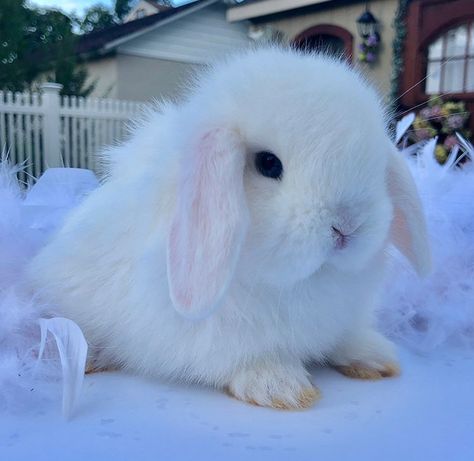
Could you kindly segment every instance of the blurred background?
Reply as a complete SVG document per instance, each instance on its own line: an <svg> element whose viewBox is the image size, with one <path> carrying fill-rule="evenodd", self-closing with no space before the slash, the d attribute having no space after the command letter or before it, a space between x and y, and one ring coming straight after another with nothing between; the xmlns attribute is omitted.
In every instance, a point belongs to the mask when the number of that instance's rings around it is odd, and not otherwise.
<svg viewBox="0 0 474 461"><path fill-rule="evenodd" d="M406 142L415 143L437 137L436 157L442 164L457 141L455 131L469 139L474 128L474 118L469 115L474 109L474 0L373 0L369 2L357 0L144 0L34 0L1 0L0 8L0 146L7 146L14 160L20 162L29 159L30 173L36 176L47 165L63 164L94 168L94 153L103 145L123 138L127 120L141 110L143 103L155 98L178 98L182 84L191 73L225 55L255 42L273 41L287 43L304 50L320 50L334 54L358 67L378 89L398 119L414 110L416 118L408 133Z"/></svg>

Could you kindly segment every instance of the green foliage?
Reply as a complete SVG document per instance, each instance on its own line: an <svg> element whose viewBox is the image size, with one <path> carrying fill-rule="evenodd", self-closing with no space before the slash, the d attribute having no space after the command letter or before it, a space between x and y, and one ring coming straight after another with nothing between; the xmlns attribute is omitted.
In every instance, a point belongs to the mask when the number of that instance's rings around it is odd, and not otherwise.
<svg viewBox="0 0 474 461"><path fill-rule="evenodd" d="M116 0L115 2L114 11L115 15L119 21L122 21L126 14L130 11L131 7L131 0Z"/></svg>
<svg viewBox="0 0 474 461"><path fill-rule="evenodd" d="M104 6L100 4L96 4L88 9L84 17L79 25L80 29L83 33L89 33L95 31L104 29L117 24L116 18L112 12Z"/></svg>
<svg viewBox="0 0 474 461"><path fill-rule="evenodd" d="M0 7L0 88L11 90L17 90L22 89L22 84L30 73L30 66L25 66L25 57L28 46L28 32L27 28L28 16L28 12L24 5L25 1L11 0L2 0Z"/></svg>
<svg viewBox="0 0 474 461"><path fill-rule="evenodd" d="M90 33L121 23L136 0L116 0L113 10L97 4L89 8L82 19L76 18L54 9L41 9L32 5L25 0L0 0L0 90L20 91L31 89L39 79L54 81L63 84L62 94L86 96L93 90L93 85L86 86L87 74L75 52L75 46L79 36L74 32ZM162 0L157 2L172 7L172 1Z"/></svg>
<svg viewBox="0 0 474 461"><path fill-rule="evenodd" d="M390 100L393 106L396 106L396 102L398 99L400 83L400 77L404 69L404 59L403 55L407 31L406 26L406 18L410 1L411 0L400 0L393 24L395 35L393 43L393 51L392 66L391 85Z"/></svg>
<svg viewBox="0 0 474 461"><path fill-rule="evenodd" d="M77 36L73 33L74 19L57 10L44 10L27 7L25 0L3 0L0 4L0 88L15 91L21 91L32 88L35 81L42 77L63 84L63 94L88 95L92 90L91 86L84 88L87 77L85 70L79 67L79 61L74 52Z"/></svg>

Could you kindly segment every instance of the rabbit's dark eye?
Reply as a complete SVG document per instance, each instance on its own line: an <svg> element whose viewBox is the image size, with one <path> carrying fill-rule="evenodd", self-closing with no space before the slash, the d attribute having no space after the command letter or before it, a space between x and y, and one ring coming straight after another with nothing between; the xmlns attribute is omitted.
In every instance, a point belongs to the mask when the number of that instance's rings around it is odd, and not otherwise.
<svg viewBox="0 0 474 461"><path fill-rule="evenodd" d="M260 174L264 175L263 176L279 180L282 178L283 171L283 167L281 162L277 156L270 152L266 151L262 151L255 154L255 165Z"/></svg>

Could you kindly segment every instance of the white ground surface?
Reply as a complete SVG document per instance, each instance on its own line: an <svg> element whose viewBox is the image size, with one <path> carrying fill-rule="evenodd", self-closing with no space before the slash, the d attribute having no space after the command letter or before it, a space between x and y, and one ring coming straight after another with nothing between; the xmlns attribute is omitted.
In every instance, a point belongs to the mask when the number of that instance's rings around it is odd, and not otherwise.
<svg viewBox="0 0 474 461"><path fill-rule="evenodd" d="M215 390L167 384L117 373L105 373L88 376L85 382L81 401L71 421L65 421L60 415L60 400L31 410L30 414L0 415L0 461L31 460L185 460L238 459L253 460L389 460L474 461L474 356L458 351L446 351L429 356L418 356L406 351L401 351L403 374L399 378L373 382L351 380L329 369L315 370L312 377L323 393L322 400L311 410L296 412L275 411L243 404Z"/></svg>

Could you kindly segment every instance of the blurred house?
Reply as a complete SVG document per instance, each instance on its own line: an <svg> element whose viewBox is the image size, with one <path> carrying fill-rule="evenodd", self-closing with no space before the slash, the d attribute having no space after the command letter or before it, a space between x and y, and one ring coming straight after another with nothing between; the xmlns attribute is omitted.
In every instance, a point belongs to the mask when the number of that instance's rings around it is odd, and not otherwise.
<svg viewBox="0 0 474 461"><path fill-rule="evenodd" d="M255 41L275 38L305 49L322 49L344 57L358 66L388 99L400 97L399 102L405 107L415 107L427 101L433 94L447 94L446 98L465 101L469 110L474 113L474 0L303 0L200 0L175 8L164 7L153 0L140 0L129 13L124 24L83 36L80 41L78 51L85 59L91 80L97 80L94 95L127 99L146 100L153 96L175 96L179 90L179 83L194 70L229 52ZM474 133L474 115L470 123Z"/></svg>
<svg viewBox="0 0 474 461"><path fill-rule="evenodd" d="M339 55L344 54L349 61L357 62L358 56L358 47L361 42L356 21L365 11L366 1L334 1L308 0L255 0L236 5L228 9L227 18L232 25L244 21L251 21L254 26L255 33L258 28L264 33L268 33L269 29L281 34L285 40L307 49L315 49L328 50ZM364 67L369 76L382 91L388 92L390 88L390 80L392 61L392 45L395 34L392 24L399 2L398 0L373 0L369 4L370 11L377 20L381 39L377 58L374 63Z"/></svg>
<svg viewBox="0 0 474 461"><path fill-rule="evenodd" d="M354 63L360 62L360 66L366 74L379 88L383 94L398 97L403 106L412 107L420 105L436 94L446 94L446 99L464 100L472 115L474 112L474 0L373 0L368 2L359 0L249 0L236 3L228 9L227 18L231 25L251 21L254 35L276 33L299 47L328 50L341 54ZM358 20L363 19L366 6L377 23L379 43L374 48L373 62L366 62L372 47L366 47L367 37L363 37L364 28L367 24L357 24ZM470 119L471 129L474 133L474 114Z"/></svg>
<svg viewBox="0 0 474 461"><path fill-rule="evenodd" d="M226 5L218 0L200 0L175 8L161 8L151 1L141 0L129 14L127 21L122 24L82 36L78 42L77 52L84 60L89 76L89 81L95 82L95 89L91 96L135 100L147 100L153 97L173 97L179 94L179 86L194 70L231 51L246 46L250 39L247 34L248 26L246 20L230 25L226 20Z"/></svg>

